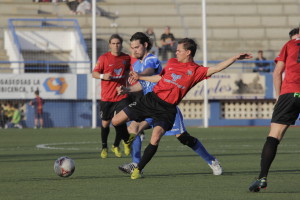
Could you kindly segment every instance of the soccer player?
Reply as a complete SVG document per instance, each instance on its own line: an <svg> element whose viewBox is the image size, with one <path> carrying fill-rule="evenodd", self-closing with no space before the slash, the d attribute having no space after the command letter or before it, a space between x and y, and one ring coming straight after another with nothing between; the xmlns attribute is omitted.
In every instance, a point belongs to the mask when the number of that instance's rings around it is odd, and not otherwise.
<svg viewBox="0 0 300 200"><path fill-rule="evenodd" d="M133 64L133 70L139 74L140 76L145 75L154 75L158 74L162 71L162 67L160 62L157 57L149 53L152 44L149 38L143 33L137 32L132 36L130 40L131 44L131 49L135 57L139 59ZM164 135L169 135L176 136L180 142L184 141L184 137L190 137L189 143L184 143L182 144L187 145L198 154L206 161L213 171L214 175L222 175L222 168L217 160L213 156L209 154L199 140L189 135L184 125L182 114L177 106L177 110L175 122L171 130L166 132ZM132 163L126 164L118 167L123 172L131 174L133 170L137 165L140 161L141 157L141 142L140 133L145 129L149 128L153 126L153 121L151 118L147 118L146 120L140 123L132 122L134 129L130 124L129 131L131 133L138 134L133 142L131 149ZM118 94L120 94L132 92L136 92L142 90L145 95L149 92L152 92L153 88L156 84L148 81L139 80L135 85L127 88L122 86L118 88Z"/></svg>
<svg viewBox="0 0 300 200"><path fill-rule="evenodd" d="M39 90L36 90L34 93L36 97L31 101L30 100L29 105L33 106L34 110L34 129L36 129L40 124L40 128L43 128L44 123L43 116L43 107L44 101L39 95Z"/></svg>
<svg viewBox="0 0 300 200"><path fill-rule="evenodd" d="M101 90L100 111L100 115L102 120L101 129L102 149L100 154L101 158L107 158L108 150L108 146L107 142L110 129L110 123L113 116L121 110L128 105L127 95L118 95L116 91L117 86L126 85L127 76L130 69L130 56L122 52L121 53L123 40L118 34L112 34L109 40L109 46L111 51L104 54L100 56L96 65L92 73L92 77L97 79L101 79ZM126 123L119 126L115 126L116 134L115 140L111 150L114 152L116 157L121 157L122 155L119 146L121 139L121 134L128 134ZM124 151L128 151L128 148L125 143L124 147Z"/></svg>
<svg viewBox="0 0 300 200"><path fill-rule="evenodd" d="M132 53L132 57L134 57L136 61L134 62L132 66L132 70L138 73L143 76L157 75L161 72L162 68L161 64L157 57L150 53L148 52L152 49L152 44L149 37L145 34L141 32L135 32L137 33L133 34L130 40L131 49ZM136 101L142 97L144 93L140 89L139 85L134 85L139 82L135 82L129 81L133 86L132 85L133 92L129 93L129 96L132 96L132 94L135 94L135 99L131 98L132 102ZM133 121L127 129L132 130L133 134L138 129L139 129L140 124L144 124L142 123L138 123ZM153 83L146 81L140 81L140 85L141 83L145 88L149 87L153 85ZM142 131L138 134L137 138L138 137L139 138ZM137 88L136 90L134 89Z"/></svg>
<svg viewBox="0 0 300 200"><path fill-rule="evenodd" d="M154 82L157 82L152 91L143 96L140 101L131 103L116 115L112 118L112 124L119 125L124 123L129 120L142 121L148 117L153 118L154 127L151 135L150 143L146 148L140 162L131 175L131 179L136 179L141 178L141 171L152 158L156 152L161 138L165 132L172 129L177 111L176 107L189 90L199 82L226 68L236 61L241 59L252 58L251 54L242 53L232 57L212 67L204 67L196 64L193 59L196 52L197 45L193 39L185 38L178 42L176 54L177 58L173 58L169 60L166 66L162 71L160 75L148 76L140 76L135 72L131 72L131 77L136 80L142 80ZM188 144L193 138L188 134L186 138L182 138L182 143Z"/></svg>
<svg viewBox="0 0 300 200"><path fill-rule="evenodd" d="M289 126L295 124L300 112L300 60L299 56L300 46L300 41L299 28L294 28L289 32L290 40L282 48L280 54L275 58L276 66L273 75L273 79L276 95L276 102L273 113L270 128L269 134L262 149L260 166L261 168L260 173L257 180L252 183L248 189L252 192L259 192L261 188L267 188L267 178L269 170L277 152L277 148L285 133ZM285 71L285 77L282 76Z"/></svg>

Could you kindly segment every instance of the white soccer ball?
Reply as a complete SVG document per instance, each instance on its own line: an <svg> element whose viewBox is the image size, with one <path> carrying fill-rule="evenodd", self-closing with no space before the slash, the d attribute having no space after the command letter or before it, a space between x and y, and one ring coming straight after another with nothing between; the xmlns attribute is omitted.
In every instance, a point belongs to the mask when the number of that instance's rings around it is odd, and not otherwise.
<svg viewBox="0 0 300 200"><path fill-rule="evenodd" d="M70 158L66 156L64 156L57 159L54 164L54 170L57 175L61 177L68 177L72 175L74 173L75 169L75 162Z"/></svg>

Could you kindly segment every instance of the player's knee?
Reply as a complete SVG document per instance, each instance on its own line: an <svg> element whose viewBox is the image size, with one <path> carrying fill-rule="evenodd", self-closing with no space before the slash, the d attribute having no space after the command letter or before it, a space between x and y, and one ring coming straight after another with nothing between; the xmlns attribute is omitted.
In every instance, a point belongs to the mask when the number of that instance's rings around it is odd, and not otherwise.
<svg viewBox="0 0 300 200"><path fill-rule="evenodd" d="M114 126L118 126L120 124L120 120L118 118L114 117L113 117L111 121L112 125Z"/></svg>
<svg viewBox="0 0 300 200"><path fill-rule="evenodd" d="M139 127L138 123L137 123L133 121L134 122L130 122L132 123L128 126L128 132L132 134L137 134L138 133L138 129Z"/></svg>
<svg viewBox="0 0 300 200"><path fill-rule="evenodd" d="M182 133L179 137L176 138L184 145L188 145L186 146L193 147L196 143L197 142L196 138L195 138L188 133L186 132Z"/></svg>

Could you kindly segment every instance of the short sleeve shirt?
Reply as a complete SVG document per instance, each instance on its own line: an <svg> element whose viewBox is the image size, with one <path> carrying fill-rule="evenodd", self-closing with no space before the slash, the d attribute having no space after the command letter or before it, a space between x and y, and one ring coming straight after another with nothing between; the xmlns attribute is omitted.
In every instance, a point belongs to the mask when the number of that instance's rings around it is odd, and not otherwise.
<svg viewBox="0 0 300 200"><path fill-rule="evenodd" d="M127 97L127 94L123 95L118 95L116 89L118 87L122 85L126 85L126 71L130 71L130 56L124 53L121 53L121 55L117 56L112 55L111 52L107 52L99 57L98 61L93 71L95 72L99 72L101 74L111 73L113 79L109 80L102 80L101 83L101 100L103 101L116 102L121 100Z"/></svg>
<svg viewBox="0 0 300 200"><path fill-rule="evenodd" d="M298 38L299 39L294 39L289 41L285 44L281 50L280 54L276 57L275 62L281 61L285 63L285 75L284 79L282 83L280 95L288 93L291 93L300 92L300 39Z"/></svg>
<svg viewBox="0 0 300 200"><path fill-rule="evenodd" d="M198 65L194 62L183 63L179 62L176 58L171 58L168 62L164 69L162 70L161 74L162 78L153 89L153 90L159 98L171 104L178 105L183 98L191 88L204 79L208 78L207 73L208 68Z"/></svg>
<svg viewBox="0 0 300 200"><path fill-rule="evenodd" d="M148 68L153 68L154 70L154 75L160 74L162 70L162 66L160 62L157 57L152 54L148 54L142 62L139 61L139 60L135 62L133 66L133 70L138 73L140 73L147 69ZM139 80L140 83L143 89L143 93L145 94L152 91L153 87L157 84L152 82L141 80Z"/></svg>

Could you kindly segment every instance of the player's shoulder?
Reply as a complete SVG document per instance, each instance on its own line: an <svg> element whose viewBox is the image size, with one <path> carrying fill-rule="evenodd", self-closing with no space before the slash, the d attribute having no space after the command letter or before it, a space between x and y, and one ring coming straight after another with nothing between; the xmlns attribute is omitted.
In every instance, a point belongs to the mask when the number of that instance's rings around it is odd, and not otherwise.
<svg viewBox="0 0 300 200"><path fill-rule="evenodd" d="M131 59L130 55L127 54L123 52L121 52L120 56L126 58L127 59Z"/></svg>
<svg viewBox="0 0 300 200"><path fill-rule="evenodd" d="M110 51L108 52L107 52L101 55L100 57L112 56L110 55L112 55Z"/></svg>
<svg viewBox="0 0 300 200"><path fill-rule="evenodd" d="M285 45L285 46L294 45L296 44L297 46L300 42L300 38L295 38L297 39L292 39L286 42Z"/></svg>
<svg viewBox="0 0 300 200"><path fill-rule="evenodd" d="M170 59L169 59L167 63L179 63L177 58L172 58Z"/></svg>
<svg viewBox="0 0 300 200"><path fill-rule="evenodd" d="M99 56L99 60L104 60L102 59L108 58L113 55L109 52L107 52Z"/></svg>
<svg viewBox="0 0 300 200"><path fill-rule="evenodd" d="M201 67L199 68L205 67L203 65L199 65L199 64L195 62L191 62L190 66L198 68Z"/></svg>
<svg viewBox="0 0 300 200"><path fill-rule="evenodd" d="M150 54L148 55L146 56L148 57L146 57L144 62L146 63L149 62L160 62L158 58L159 57L154 56L156 55Z"/></svg>

